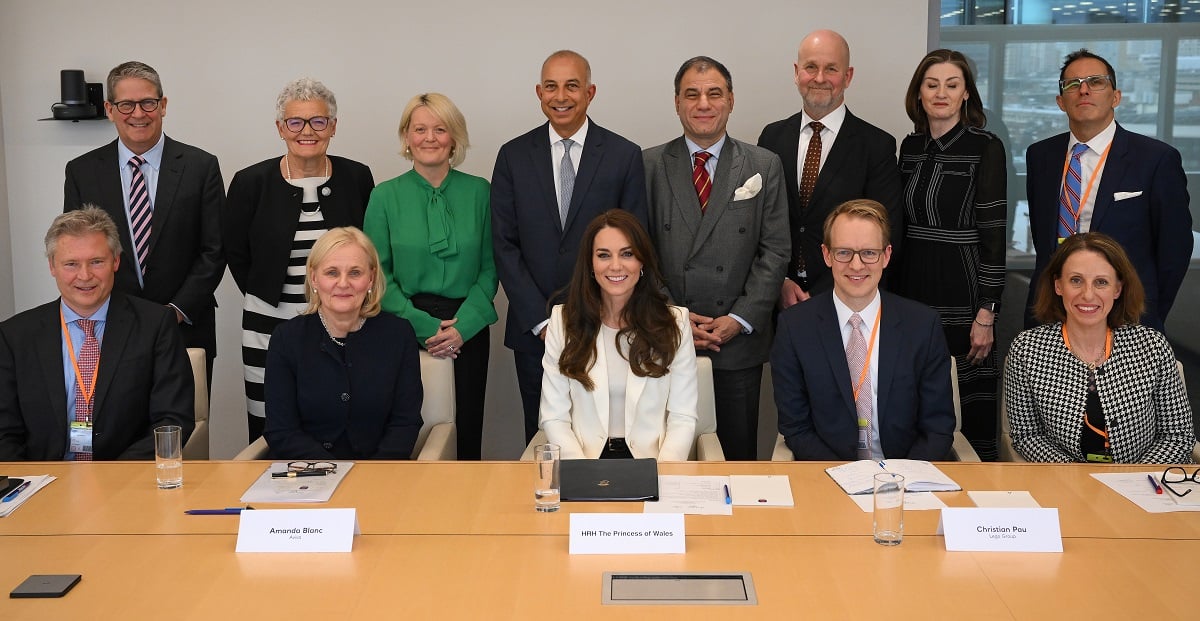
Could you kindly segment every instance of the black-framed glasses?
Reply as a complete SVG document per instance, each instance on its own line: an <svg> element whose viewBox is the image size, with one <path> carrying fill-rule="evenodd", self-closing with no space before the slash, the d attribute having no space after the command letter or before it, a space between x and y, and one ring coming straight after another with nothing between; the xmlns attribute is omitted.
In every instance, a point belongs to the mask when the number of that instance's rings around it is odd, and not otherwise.
<svg viewBox="0 0 1200 621"><path fill-rule="evenodd" d="M333 462L322 462L294 461L288 463L285 471L272 473L272 478L290 478L301 477L324 476L335 473L337 468L337 464Z"/></svg>
<svg viewBox="0 0 1200 621"><path fill-rule="evenodd" d="M306 124L312 128L314 132L319 132L328 128L331 122L330 116L315 116L309 118L291 117L284 119L283 123L288 130L294 133L300 133L304 128Z"/></svg>
<svg viewBox="0 0 1200 621"><path fill-rule="evenodd" d="M1075 91L1079 89L1080 85L1086 83L1090 91L1100 92L1108 89L1113 79L1111 75L1096 75L1063 80L1059 81L1060 92L1065 93Z"/></svg>
<svg viewBox="0 0 1200 621"><path fill-rule="evenodd" d="M1193 470L1190 475L1187 472L1183 467L1175 466L1166 468L1160 480L1163 486L1177 496L1182 497L1187 495L1193 491L1192 489L1185 489L1182 493L1170 486L1178 485L1190 482L1200 484L1200 469Z"/></svg>
<svg viewBox="0 0 1200 621"><path fill-rule="evenodd" d="M161 98L148 98L136 101L126 100L111 102L112 107L122 114L130 114L134 112L135 106L140 108L147 113L153 112L159 108Z"/></svg>
<svg viewBox="0 0 1200 621"><path fill-rule="evenodd" d="M830 253L834 260L840 263L850 263L856 254L864 264L874 264L879 262L884 252L884 249L870 249L854 250L846 248L833 248Z"/></svg>

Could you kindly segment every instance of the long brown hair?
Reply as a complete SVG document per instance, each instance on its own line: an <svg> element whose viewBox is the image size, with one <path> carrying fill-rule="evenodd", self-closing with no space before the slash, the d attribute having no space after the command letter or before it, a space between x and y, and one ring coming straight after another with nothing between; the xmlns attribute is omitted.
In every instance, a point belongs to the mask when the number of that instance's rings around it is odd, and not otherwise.
<svg viewBox="0 0 1200 621"><path fill-rule="evenodd" d="M626 210L612 209L596 217L584 232L563 309L565 344L559 360L559 370L566 377L577 380L590 392L596 387L587 372L596 361L596 336L600 329L602 306L601 292L592 270L595 237L603 228L613 228L623 233L630 243L633 254L643 265L643 272L635 286L629 301L621 312L621 328L616 337L619 352L622 338L629 338L628 362L634 374L640 377L661 377L667 374L682 337L674 314L669 307L658 265L658 259L645 230L639 221Z"/></svg>
<svg viewBox="0 0 1200 621"><path fill-rule="evenodd" d="M920 100L920 92L927 70L935 64L950 63L961 70L968 98L963 102L960 119L964 126L978 128L983 128L986 124L986 118L981 100L969 62L963 54L957 51L945 49L939 49L930 52L924 57L915 70L906 93L905 105L906 113L913 122L915 131L919 133L927 133L929 128L928 117Z"/></svg>

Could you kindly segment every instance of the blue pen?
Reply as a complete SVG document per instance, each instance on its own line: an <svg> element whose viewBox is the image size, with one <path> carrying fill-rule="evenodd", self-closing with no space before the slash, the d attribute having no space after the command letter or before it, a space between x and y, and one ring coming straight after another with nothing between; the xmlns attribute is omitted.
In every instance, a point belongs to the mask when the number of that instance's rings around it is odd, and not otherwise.
<svg viewBox="0 0 1200 621"><path fill-rule="evenodd" d="M186 510L184 514L193 515L238 515L244 510L253 510L253 507L248 506L244 508L238 507L234 507L222 509L198 509Z"/></svg>
<svg viewBox="0 0 1200 621"><path fill-rule="evenodd" d="M5 496L3 498L0 502L9 502L13 500L23 491L29 487L30 481L27 480L15 489Z"/></svg>
<svg viewBox="0 0 1200 621"><path fill-rule="evenodd" d="M727 484L724 487L724 496L725 504L729 505L733 503L732 502L730 490Z"/></svg>
<svg viewBox="0 0 1200 621"><path fill-rule="evenodd" d="M885 461L881 460L877 463L879 463L879 465L882 469L886 469L886 466Z"/></svg>
<svg viewBox="0 0 1200 621"><path fill-rule="evenodd" d="M1162 488L1159 484L1155 479L1153 475L1147 474L1149 481L1155 490L1155 493L1160 495L1163 494Z"/></svg>

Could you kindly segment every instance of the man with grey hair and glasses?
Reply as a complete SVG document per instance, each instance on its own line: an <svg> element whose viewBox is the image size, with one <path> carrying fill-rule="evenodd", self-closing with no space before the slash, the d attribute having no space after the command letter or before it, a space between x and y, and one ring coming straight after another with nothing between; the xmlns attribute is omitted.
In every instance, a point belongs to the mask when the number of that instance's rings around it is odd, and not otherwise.
<svg viewBox="0 0 1200 621"><path fill-rule="evenodd" d="M1025 317L1026 328L1036 325L1030 310L1040 274L1063 239L1079 232L1103 232L1115 238L1128 254L1145 289L1146 307L1140 322L1161 331L1189 265L1193 244L1190 198L1180 152L1169 144L1128 131L1115 121L1115 111L1122 99L1113 67L1107 60L1085 48L1068 54L1060 71L1056 103L1066 114L1070 131L1031 145L1027 151L1027 189L1030 224L1036 256Z"/></svg>
<svg viewBox="0 0 1200 621"><path fill-rule="evenodd" d="M61 298L15 315L0 324L0 461L107 460L154 459L153 428L165 425L181 426L185 443L194 427L194 383L173 312L169 308L115 291L114 284L122 260L118 229L104 210L88 204L57 217L45 236L46 255Z"/></svg>
<svg viewBox="0 0 1200 621"><path fill-rule="evenodd" d="M122 246L129 250L116 275L116 290L171 307L186 345L206 349L209 381L216 352L214 292L224 274L225 264L221 246L220 215L225 197L218 161L213 155L165 136L161 125L168 106L157 71L142 62L130 61L117 66L107 75L105 111L117 130L118 139L68 162L65 173L64 212L88 203L97 205L109 214L117 226Z"/></svg>

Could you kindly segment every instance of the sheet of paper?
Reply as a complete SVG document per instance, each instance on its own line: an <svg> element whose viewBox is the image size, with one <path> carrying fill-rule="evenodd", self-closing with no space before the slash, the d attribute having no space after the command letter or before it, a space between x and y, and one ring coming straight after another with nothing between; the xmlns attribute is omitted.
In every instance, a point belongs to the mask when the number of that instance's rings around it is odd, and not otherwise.
<svg viewBox="0 0 1200 621"><path fill-rule="evenodd" d="M245 503L297 503L328 502L339 484L346 476L355 463L351 461L338 461L336 470L331 474L323 476L288 478L275 478L270 475L274 472L282 472L287 470L287 462L278 462L271 464L243 495L240 500Z"/></svg>
<svg viewBox="0 0 1200 621"><path fill-rule="evenodd" d="M659 502L644 502L644 513L674 513L700 515L732 515L732 505L725 502L725 490L729 483L729 477L718 476L659 475Z"/></svg>
<svg viewBox="0 0 1200 621"><path fill-rule="evenodd" d="M933 510L945 508L947 505L938 497L931 492L905 492L905 510L919 511L920 510ZM873 495L868 494L866 495L849 495L847 496L865 512L869 513L873 511Z"/></svg>
<svg viewBox="0 0 1200 621"><path fill-rule="evenodd" d="M794 506L789 477L785 475L730 475L729 482L734 506L769 506L790 507Z"/></svg>
<svg viewBox="0 0 1200 621"><path fill-rule="evenodd" d="M986 508L1040 508L1040 506L1028 491L984 491L976 490L967 492L977 507Z"/></svg>
<svg viewBox="0 0 1200 621"><path fill-rule="evenodd" d="M1164 488L1162 495L1157 493L1147 477L1148 475L1158 481L1161 476L1161 471L1154 472L1120 473L1092 473L1091 476L1144 510L1151 513L1159 513L1183 511L1200 511L1200 505L1183 505L1178 503L1172 498L1173 494Z"/></svg>
<svg viewBox="0 0 1200 621"><path fill-rule="evenodd" d="M49 475L13 475L12 478L19 478L29 482L29 486L23 490L13 499L8 502L0 503L0 517L5 517L9 515L22 505L38 491L56 479L56 477Z"/></svg>

